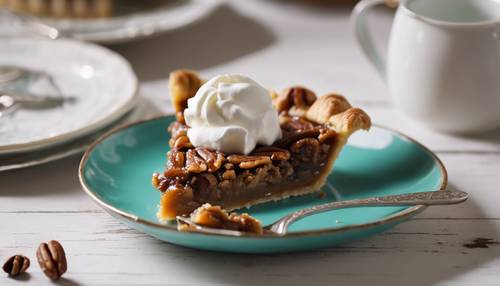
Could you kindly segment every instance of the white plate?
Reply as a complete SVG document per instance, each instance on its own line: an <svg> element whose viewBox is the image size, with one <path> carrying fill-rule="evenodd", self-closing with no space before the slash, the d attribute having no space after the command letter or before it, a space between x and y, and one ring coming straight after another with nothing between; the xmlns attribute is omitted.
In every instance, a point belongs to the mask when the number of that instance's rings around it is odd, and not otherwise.
<svg viewBox="0 0 500 286"><path fill-rule="evenodd" d="M81 40L102 43L111 43L122 42L176 29L193 23L201 19L210 13L215 7L221 3L220 0L179 0L155 9L104 19L88 19L84 20L74 19L44 19L40 18L40 20L58 29L66 36ZM0 35L17 34L29 32L20 22L8 17L4 17L3 22L0 18Z"/></svg>
<svg viewBox="0 0 500 286"><path fill-rule="evenodd" d="M0 155L0 172L3 171L18 169L46 163L81 153L94 141L108 131L125 124L140 120L139 114L134 109L110 125L96 132L84 137L78 138L62 144L55 147L16 154L6 155Z"/></svg>
<svg viewBox="0 0 500 286"><path fill-rule="evenodd" d="M8 115L0 118L0 154L6 154L29 151L44 148L86 135L107 125L122 116L133 107L136 97L138 85L137 78L128 62L117 54L105 48L92 44L79 42L71 40L59 40L55 41L39 38L24 38L14 37L1 39L0 50L0 65L13 65L44 72L52 76L54 81L63 94L70 95L74 100L66 102L61 106L45 109L19 109ZM41 89L47 88L41 85Z"/></svg>
<svg viewBox="0 0 500 286"><path fill-rule="evenodd" d="M69 141L55 147L18 154L4 155L0 155L0 172L10 170L18 169L42 164L68 157L73 155L82 154L90 144L107 132L121 126L149 118L153 118L162 114L151 102L143 98L139 98L137 105L132 110L109 125L89 135Z"/></svg>

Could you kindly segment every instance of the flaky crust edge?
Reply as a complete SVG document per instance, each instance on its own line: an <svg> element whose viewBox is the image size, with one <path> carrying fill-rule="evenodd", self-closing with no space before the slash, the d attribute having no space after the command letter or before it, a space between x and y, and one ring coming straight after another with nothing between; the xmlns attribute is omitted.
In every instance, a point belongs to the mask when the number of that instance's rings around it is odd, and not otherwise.
<svg viewBox="0 0 500 286"><path fill-rule="evenodd" d="M185 69L183 70L176 70L170 73L169 80L169 91L171 99L175 112L183 112L187 105L188 99L194 96L203 83L203 81L198 75L195 71Z"/></svg>

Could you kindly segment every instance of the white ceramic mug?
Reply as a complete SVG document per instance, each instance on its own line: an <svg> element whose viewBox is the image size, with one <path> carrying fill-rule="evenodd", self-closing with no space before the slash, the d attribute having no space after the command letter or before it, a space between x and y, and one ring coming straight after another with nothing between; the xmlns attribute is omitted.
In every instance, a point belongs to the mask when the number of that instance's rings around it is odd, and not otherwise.
<svg viewBox="0 0 500 286"><path fill-rule="evenodd" d="M366 19L367 12L376 5L383 4L385 0L363 0L356 5L353 14L353 21L357 38L364 51L381 75L387 82L389 90L395 104L406 114L435 129L451 132L466 133L476 133L500 127L500 0L402 0L397 10L391 33L386 63L375 48Z"/></svg>

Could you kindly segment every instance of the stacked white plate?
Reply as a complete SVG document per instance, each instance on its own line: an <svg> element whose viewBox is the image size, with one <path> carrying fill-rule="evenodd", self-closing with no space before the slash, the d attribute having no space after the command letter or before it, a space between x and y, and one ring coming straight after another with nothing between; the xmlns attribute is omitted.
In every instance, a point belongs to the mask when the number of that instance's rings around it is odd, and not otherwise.
<svg viewBox="0 0 500 286"><path fill-rule="evenodd" d="M6 37L1 39L0 50L0 67L11 66L29 71L29 73L3 85L0 89L37 94L57 94L67 99L62 104L48 108L19 108L0 117L0 171L42 163L80 152L97 136L116 125L142 117L139 110L133 108L137 103L138 80L128 62L119 55L105 48L93 44L69 40L52 40L40 38Z"/></svg>
<svg viewBox="0 0 500 286"><path fill-rule="evenodd" d="M56 29L66 37L87 41L102 43L110 43L123 42L145 37L164 32L174 30L193 23L203 18L214 10L221 2L220 0L168 0L162 5L155 8L139 10L139 4L143 1L137 1L134 6L127 9L118 6L116 10L125 10L112 17L99 19L77 19L73 18L63 19L58 19L17 16L9 13L0 16L0 35L9 35L34 34L32 22L39 22Z"/></svg>

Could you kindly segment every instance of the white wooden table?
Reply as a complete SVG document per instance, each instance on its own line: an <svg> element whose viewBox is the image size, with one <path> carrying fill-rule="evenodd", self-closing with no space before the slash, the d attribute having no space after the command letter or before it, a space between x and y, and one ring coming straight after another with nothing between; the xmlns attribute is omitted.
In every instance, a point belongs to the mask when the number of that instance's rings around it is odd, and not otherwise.
<svg viewBox="0 0 500 286"><path fill-rule="evenodd" d="M301 253L257 256L214 253L188 249L164 243L129 228L110 217L82 192L77 179L78 156L44 165L0 174L0 257L2 261L12 254L21 253L33 259L28 275L22 276L20 281L0 276L0 285L44 285L50 283L39 270L34 254L38 243L51 239L60 240L68 255L69 270L57 285L261 285L500 285L500 245L491 244L486 248L468 248L463 245L477 238L500 239L500 133L468 138L439 134L422 128L401 115L391 105L384 85L356 45L349 26L350 8L313 8L281 1L239 1L219 9L205 20L175 32L150 39L111 47L131 61L142 82L141 96L168 112L167 75L172 69L187 67L200 70L206 77L225 72L246 73L266 86L280 89L293 84L303 84L319 92L337 91L347 95L353 103L366 109L375 122L400 130L425 144L438 154L448 168L451 188L471 192L471 199L462 205L430 208L414 219L380 235L337 248ZM392 17L392 11L379 11L374 20L374 27L384 43Z"/></svg>

